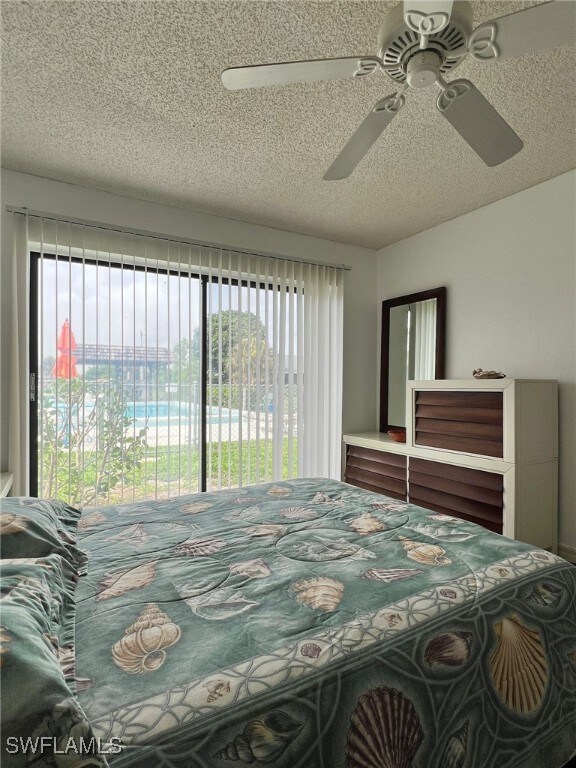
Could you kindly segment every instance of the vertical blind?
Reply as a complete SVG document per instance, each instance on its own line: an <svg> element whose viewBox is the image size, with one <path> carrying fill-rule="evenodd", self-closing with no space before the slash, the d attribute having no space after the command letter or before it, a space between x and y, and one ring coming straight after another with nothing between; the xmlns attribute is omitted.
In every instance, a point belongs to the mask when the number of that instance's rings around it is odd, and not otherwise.
<svg viewBox="0 0 576 768"><path fill-rule="evenodd" d="M165 497L190 492L231 487L298 476L340 476L343 272L341 268L273 258L85 223L14 212L14 254L15 304L13 324L10 451L17 493L28 493L27 465L30 451L32 491L84 505ZM29 370L36 376L33 406L28 417ZM30 430L31 442L21 439Z"/></svg>

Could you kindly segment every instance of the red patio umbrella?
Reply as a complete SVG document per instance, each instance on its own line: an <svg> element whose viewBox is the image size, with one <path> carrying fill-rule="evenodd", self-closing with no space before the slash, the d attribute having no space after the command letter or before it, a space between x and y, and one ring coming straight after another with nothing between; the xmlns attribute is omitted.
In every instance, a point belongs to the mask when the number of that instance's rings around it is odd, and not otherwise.
<svg viewBox="0 0 576 768"><path fill-rule="evenodd" d="M64 320L57 342L58 355L57 360L52 372L52 375L59 378L70 379L78 377L76 366L76 358L71 354L77 347L73 332L71 331L68 319Z"/></svg>

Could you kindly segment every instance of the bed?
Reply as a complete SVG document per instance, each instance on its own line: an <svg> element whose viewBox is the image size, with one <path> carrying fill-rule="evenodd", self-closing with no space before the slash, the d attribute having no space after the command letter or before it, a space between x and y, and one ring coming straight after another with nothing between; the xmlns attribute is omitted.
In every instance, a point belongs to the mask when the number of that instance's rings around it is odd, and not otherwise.
<svg viewBox="0 0 576 768"><path fill-rule="evenodd" d="M475 525L329 479L300 479L166 500L86 510L78 521L64 504L67 533L77 526L77 553L71 566L71 550L41 555L40 560L59 558L81 575L75 584L75 644L53 642L76 708L75 731L97 740L99 755L78 755L78 765L151 768L224 768L229 764L301 768L562 768L576 751L576 567L549 552L493 534ZM34 501L22 500L20 511L28 514ZM36 765L77 765L44 761Z"/></svg>

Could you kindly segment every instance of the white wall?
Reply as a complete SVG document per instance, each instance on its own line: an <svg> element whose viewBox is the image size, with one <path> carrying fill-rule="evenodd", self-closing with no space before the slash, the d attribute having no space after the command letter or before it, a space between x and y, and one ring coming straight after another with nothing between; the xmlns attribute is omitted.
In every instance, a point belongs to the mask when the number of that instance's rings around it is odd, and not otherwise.
<svg viewBox="0 0 576 768"><path fill-rule="evenodd" d="M379 301L397 296L443 285L447 287L447 378L470 378L474 368L501 370L513 378L556 378L560 384L560 543L576 550L576 173L572 171L485 207L401 241L379 251L378 275Z"/></svg>
<svg viewBox="0 0 576 768"><path fill-rule="evenodd" d="M11 215L4 210L6 205L24 206L34 210L152 231L244 249L352 266L345 276L344 332L343 426L345 430L374 429L376 418L373 404L376 400L377 356L376 252L371 250L289 232L155 204L95 190L10 171L2 170L2 233L0 281L1 312L0 319L0 470L7 470L8 423L9 341L9 322L11 311Z"/></svg>

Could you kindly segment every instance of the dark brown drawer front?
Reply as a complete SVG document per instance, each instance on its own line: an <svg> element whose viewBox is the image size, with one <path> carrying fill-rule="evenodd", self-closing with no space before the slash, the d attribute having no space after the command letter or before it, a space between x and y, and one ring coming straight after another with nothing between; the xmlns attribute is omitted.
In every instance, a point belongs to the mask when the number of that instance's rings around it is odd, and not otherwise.
<svg viewBox="0 0 576 768"><path fill-rule="evenodd" d="M481 525L498 533L503 533L503 477L498 474L411 457L409 468L409 496L411 503L416 504L435 511L462 518Z"/></svg>
<svg viewBox="0 0 576 768"><path fill-rule="evenodd" d="M345 476L345 481L351 484L365 489L396 498L405 500L407 496L407 456L395 454L348 445Z"/></svg>
<svg viewBox="0 0 576 768"><path fill-rule="evenodd" d="M502 458L503 454L503 396L501 392L416 391L415 396L415 443L418 445Z"/></svg>

